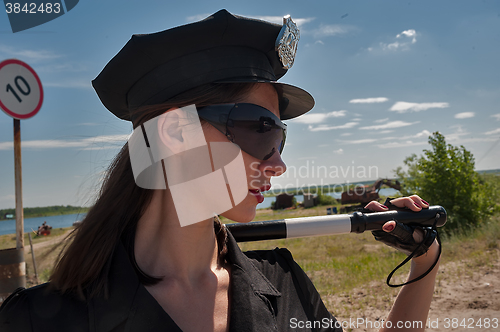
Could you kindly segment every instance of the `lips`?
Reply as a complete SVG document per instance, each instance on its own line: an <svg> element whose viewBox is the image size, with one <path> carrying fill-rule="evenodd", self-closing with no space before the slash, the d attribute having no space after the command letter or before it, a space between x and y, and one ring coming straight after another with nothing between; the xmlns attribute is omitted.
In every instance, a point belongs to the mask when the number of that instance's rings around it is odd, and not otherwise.
<svg viewBox="0 0 500 332"><path fill-rule="evenodd" d="M249 189L249 192L256 197L258 203L262 203L264 201L264 197L262 193L262 192L267 191L272 187L269 185L265 185L258 189Z"/></svg>

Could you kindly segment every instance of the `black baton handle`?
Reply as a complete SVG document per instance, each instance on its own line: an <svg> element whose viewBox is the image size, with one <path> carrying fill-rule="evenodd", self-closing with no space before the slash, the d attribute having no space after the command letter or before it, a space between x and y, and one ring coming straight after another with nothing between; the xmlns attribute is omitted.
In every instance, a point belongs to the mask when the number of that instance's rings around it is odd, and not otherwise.
<svg viewBox="0 0 500 332"><path fill-rule="evenodd" d="M253 222L241 224L236 223L225 225L229 230L238 242L278 239L293 237L328 235L350 233L362 233L366 231L381 230L384 223L391 220L396 220L401 223L415 226L432 227L437 218L436 226L441 227L446 223L447 217L445 209L441 206L431 206L416 213L410 210L397 211L393 210L389 211L367 213L355 212L352 214L320 216ZM293 228L293 231L287 228Z"/></svg>
<svg viewBox="0 0 500 332"><path fill-rule="evenodd" d="M414 226L431 227L433 226L437 216L439 214L436 226L441 228L446 223L447 217L446 210L441 206L435 205L437 206L429 206L429 208L416 212L409 210L402 210L398 211L394 210L381 212L366 213L356 212L351 215L351 232L356 233L362 233L366 231L382 230L383 224L391 220L396 220L401 223Z"/></svg>

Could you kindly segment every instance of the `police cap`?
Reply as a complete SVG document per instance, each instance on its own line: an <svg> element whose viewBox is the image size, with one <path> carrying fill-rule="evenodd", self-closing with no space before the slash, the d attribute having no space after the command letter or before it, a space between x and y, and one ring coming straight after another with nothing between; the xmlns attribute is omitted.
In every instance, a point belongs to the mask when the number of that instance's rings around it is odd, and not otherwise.
<svg viewBox="0 0 500 332"><path fill-rule="evenodd" d="M293 64L298 38L298 30L291 19L286 18L283 26L259 20L234 15L225 10L221 10L201 21L150 34L134 35L92 82L94 88L105 107L119 118L132 121L131 111L143 106L163 103L175 96L198 86L211 83L258 82L273 83L281 96L281 118L285 120L296 117L310 110L314 105L314 98L304 90L294 86L277 82Z"/></svg>

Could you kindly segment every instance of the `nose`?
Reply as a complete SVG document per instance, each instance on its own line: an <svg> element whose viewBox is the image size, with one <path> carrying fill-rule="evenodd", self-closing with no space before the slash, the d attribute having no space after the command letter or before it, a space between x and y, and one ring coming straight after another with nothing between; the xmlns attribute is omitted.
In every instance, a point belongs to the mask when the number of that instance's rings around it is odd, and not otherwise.
<svg viewBox="0 0 500 332"><path fill-rule="evenodd" d="M266 160L262 161L260 165L259 166L260 171L268 178L270 178L274 176L279 176L283 174L286 170L286 165L282 159L280 153L274 153L271 157Z"/></svg>

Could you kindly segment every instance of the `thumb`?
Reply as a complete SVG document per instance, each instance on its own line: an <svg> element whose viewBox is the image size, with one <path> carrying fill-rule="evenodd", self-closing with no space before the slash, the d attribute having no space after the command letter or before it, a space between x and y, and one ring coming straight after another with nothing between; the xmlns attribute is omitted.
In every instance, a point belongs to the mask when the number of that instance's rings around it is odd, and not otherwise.
<svg viewBox="0 0 500 332"><path fill-rule="evenodd" d="M411 234L415 242L415 243L419 243L423 241L425 232L419 228L415 228L415 229L411 227L393 220L392 220L385 223L382 228L384 231L396 237L401 240L405 241L409 241L409 237Z"/></svg>
<svg viewBox="0 0 500 332"><path fill-rule="evenodd" d="M385 223L382 228L386 232L392 235L397 238L404 243L412 243L413 237L412 239L413 230L411 227L396 221L392 220Z"/></svg>

